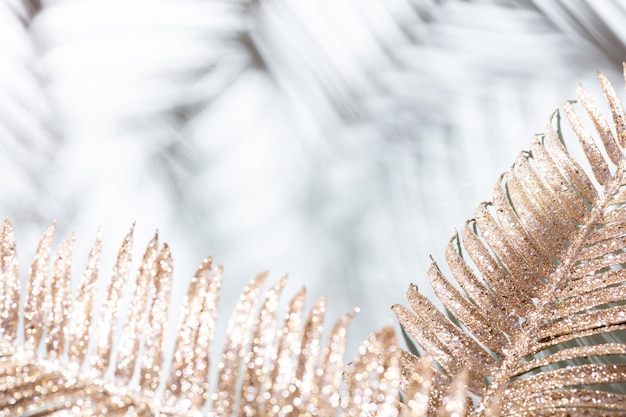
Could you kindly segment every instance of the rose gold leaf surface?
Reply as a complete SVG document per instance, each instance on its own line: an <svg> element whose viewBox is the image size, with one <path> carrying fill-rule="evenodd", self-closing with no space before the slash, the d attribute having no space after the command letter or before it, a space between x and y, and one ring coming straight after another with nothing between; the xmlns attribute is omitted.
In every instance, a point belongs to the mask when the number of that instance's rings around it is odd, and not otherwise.
<svg viewBox="0 0 626 417"><path fill-rule="evenodd" d="M288 279L284 277L268 292L256 319L252 332L252 337L249 349L243 361L245 365L241 393L241 400L239 406L239 414L249 416L261 415L264 410L262 406L264 402L263 395L271 382L266 379L269 374L270 361L273 354L273 344L275 337L276 313L278 308L280 295Z"/></svg>
<svg viewBox="0 0 626 417"><path fill-rule="evenodd" d="M492 327L492 325L477 307L461 295L443 276L434 263L428 271L428 275L434 291L437 296L445 305L449 306L450 313L459 318L464 324L479 341L494 351L500 353L507 342L506 337L498 330Z"/></svg>
<svg viewBox="0 0 626 417"><path fill-rule="evenodd" d="M465 416L467 407L469 401L467 389L467 384L469 372L465 369L461 374L455 376L447 394L443 398L442 403L439 408L438 413L438 417L448 417Z"/></svg>
<svg viewBox="0 0 626 417"><path fill-rule="evenodd" d="M210 366L210 359L217 317L217 306L221 284L221 268L211 269L212 258L206 258L192 279L188 291L186 300L183 306L182 319L175 348L170 376L165 389L165 395L168 402L174 402L180 394L186 398L190 406L200 407L208 396L208 374Z"/></svg>
<svg viewBox="0 0 626 417"><path fill-rule="evenodd" d="M244 290L237 304L229 322L224 350L219 365L217 388L213 395L212 411L219 415L228 415L236 406L236 392L240 370L245 354L245 349L250 337L249 333L252 325L254 308L258 300L258 295L268 273L263 273L256 276Z"/></svg>
<svg viewBox="0 0 626 417"><path fill-rule="evenodd" d="M556 227L556 222L553 222L547 213L543 212L534 200L523 187L519 179L513 175L506 175L506 185L508 193L508 197L524 229L546 253L554 253L562 248L558 247L562 241L564 231Z"/></svg>
<svg viewBox="0 0 626 417"><path fill-rule="evenodd" d="M626 355L626 345L617 343L606 343L597 345L581 346L572 348L562 349L555 353L545 357L534 359L523 364L517 368L517 375L523 374L535 369L549 365L577 358L589 358L594 356L613 355Z"/></svg>
<svg viewBox="0 0 626 417"><path fill-rule="evenodd" d="M617 134L619 143L622 148L626 147L626 117L621 103L617 96L613 87L606 77L598 71L597 76L603 91L606 100L611 110L614 124Z"/></svg>
<svg viewBox="0 0 626 417"><path fill-rule="evenodd" d="M452 238L447 246L446 255L446 260L453 276L463 289L469 296L484 312L488 312L498 319L494 321L493 325L498 327L505 333L511 334L519 325L516 317L504 307L499 298L484 285L479 280L459 254L453 243L458 240L458 235Z"/></svg>
<svg viewBox="0 0 626 417"><path fill-rule="evenodd" d="M420 358L414 357L402 351L401 361L402 369L402 384L400 388L404 390L407 399L406 403L407 413L412 416L426 416L435 412L440 401L435 394L436 387L433 378L434 371L432 358L428 356Z"/></svg>
<svg viewBox="0 0 626 417"><path fill-rule="evenodd" d="M503 414L508 415L534 416L541 415L550 415L577 416L582 415L586 416L590 415L601 416L623 415L626 411L626 396L614 393L601 391L581 390L577 390L574 396L571 392L560 390L548 390L527 395L514 402L510 402L503 404L502 408Z"/></svg>
<svg viewBox="0 0 626 417"><path fill-rule="evenodd" d="M576 94L579 102L580 102L592 121L603 142L604 148L606 151L613 164L618 165L623 157L614 136L606 119L602 114L595 103L589 96L582 86L583 85L577 85Z"/></svg>
<svg viewBox="0 0 626 417"><path fill-rule="evenodd" d="M94 245L89 253L87 262L83 272L81 281L76 298L73 303L71 318L72 325L68 328L69 334L69 356L71 361L77 363L82 364L88 351L89 339L89 333L94 305L94 300L98 276L98 268L102 246L101 232L98 232L98 236Z"/></svg>
<svg viewBox="0 0 626 417"><path fill-rule="evenodd" d="M537 171L539 175L548 185L551 188L553 193L567 211L569 217L580 218L586 215L587 209L585 202L578 192L574 188L570 186L568 178L562 173L556 165L544 146L539 140L534 139L531 144L530 151L535 162L534 167Z"/></svg>
<svg viewBox="0 0 626 417"><path fill-rule="evenodd" d="M578 231L575 223L568 214L567 210L560 204L556 196L541 177L539 177L535 170L530 164L529 159L532 160L530 154L524 152L519 155L507 176L507 187L510 187L510 182L513 177L518 181L525 194L540 213L545 213L546 225L550 225L552 233L557 233L568 239ZM513 201L513 206L517 211L517 207Z"/></svg>
<svg viewBox="0 0 626 417"><path fill-rule="evenodd" d="M596 290L585 294L585 297L578 297L563 301L557 304L551 312L550 317L551 320L560 319L576 313L584 313L585 310L588 310L612 303L623 301L626 297L626 287L620 286Z"/></svg>
<svg viewBox="0 0 626 417"><path fill-rule="evenodd" d="M115 373L118 378L127 383L133 376L140 347L141 342L142 330L146 325L146 321L147 310L153 298L153 294L156 290L153 280L158 279L157 272L158 237L156 234L149 243L144 254L136 279L134 290L125 321L121 338L118 344L117 360ZM119 305L117 310L121 310Z"/></svg>
<svg viewBox="0 0 626 417"><path fill-rule="evenodd" d="M574 109L571 102L566 102L564 106L564 112L574 132L579 139L584 152L590 163L593 174L597 181L603 185L607 185L611 178L611 173L608 166L603 157L600 150L596 145L593 139L583 125L580 117Z"/></svg>
<svg viewBox="0 0 626 417"><path fill-rule="evenodd" d="M173 274L173 261L169 247L166 243L157 257L155 268L156 272L152 286L152 301L147 324L143 333L145 339L140 371L140 385L147 394L155 391L159 385L163 374L163 353L166 349L165 336L167 329L169 308Z"/></svg>
<svg viewBox="0 0 626 417"><path fill-rule="evenodd" d="M284 322L276 343L276 356L273 361L270 379L272 382L268 403L266 405L266 412L268 417L278 415L288 414L293 411L293 405L290 401L290 397L296 388L296 384L297 358L299 358L302 345L302 335L303 331L301 327L303 321L304 309L304 300L306 292L303 287L292 299L288 305Z"/></svg>
<svg viewBox="0 0 626 417"><path fill-rule="evenodd" d="M493 210L500 225L500 230L505 237L522 253L528 258L532 258L538 265L538 267L544 274L553 269L553 265L550 261L550 256L536 240L537 236L530 234L523 226L507 195L506 184L502 183L506 175L503 174L493 189L492 202L486 204L493 205Z"/></svg>
<svg viewBox="0 0 626 417"><path fill-rule="evenodd" d="M448 347L450 351L456 367L452 369L452 373L455 374L466 368L470 370L470 383L471 389L475 392L481 392L484 387L481 375L488 375L495 363L492 357L478 344L468 335L455 325L447 318L425 297L417 292L412 285L407 292L407 298L412 308L437 337L442 344ZM460 358L465 358L464 361L459 361Z"/></svg>
<svg viewBox="0 0 626 417"><path fill-rule="evenodd" d="M111 359L113 343L113 338L117 330L123 295L123 291L126 287L132 255L133 226L126 236L118 252L116 263L101 305L98 319L94 334L95 342L94 351L90 357L90 364L96 372L103 373L107 368Z"/></svg>
<svg viewBox="0 0 626 417"><path fill-rule="evenodd" d="M441 367L448 373L453 373L454 370L460 371L462 367L461 363L452 357L452 353L448 346L440 342L433 331L426 325L425 321L415 314L409 309L401 305L394 305L392 309L396 315L401 325L414 340L419 345L430 355L434 358Z"/></svg>
<svg viewBox="0 0 626 417"><path fill-rule="evenodd" d="M517 315L524 316L526 312L526 306L531 298L531 295L524 292L522 288L518 288L510 285L511 279L510 274L499 265L496 260L492 258L488 250L478 236L470 228L467 223L462 230L462 237L464 248L489 286L506 301L508 309L510 309Z"/></svg>
<svg viewBox="0 0 626 417"><path fill-rule="evenodd" d="M296 373L296 392L295 397L302 403L310 397L314 379L318 369L318 360L321 350L321 337L323 329L323 321L326 309L326 298L322 297L314 304L304 325L302 340Z"/></svg>
<svg viewBox="0 0 626 417"><path fill-rule="evenodd" d="M510 242L503 232L501 228L489 212L485 204L481 204L477 209L474 216L476 226L481 233L481 236L507 271L513 271L517 269L523 270L526 276L524 293L525 292L534 296L541 292L543 286L540 277L546 274L547 269L541 267L541 263L534 262Z"/></svg>
<svg viewBox="0 0 626 417"><path fill-rule="evenodd" d="M587 202L596 201L598 198L598 192L580 165L567 151L559 139L556 132L550 123L544 131L544 136L543 145L559 168L563 171L568 179L576 189Z"/></svg>
<svg viewBox="0 0 626 417"><path fill-rule="evenodd" d="M31 349L36 349L44 330L44 325L46 318L46 313L43 309L45 304L46 294L48 287L48 275L52 241L54 234L55 226L54 224L46 230L40 241L33 259L29 273L28 291L24 309L24 330L25 342Z"/></svg>
<svg viewBox="0 0 626 417"><path fill-rule="evenodd" d="M396 346L395 336L392 328L384 328L369 337L359 348L359 355L347 370L345 378L348 385L348 396L342 401L341 408L343 414L347 416L375 416L396 415L398 407L400 372L399 363L401 352Z"/></svg>
<svg viewBox="0 0 626 417"><path fill-rule="evenodd" d="M19 307L20 287L18 257L17 259L15 236L12 226L8 219L5 219L2 226L2 230L0 234L0 334L9 341L13 341L16 336L19 317Z"/></svg>
<svg viewBox="0 0 626 417"><path fill-rule="evenodd" d="M622 383L626 382L626 364L585 364L581 365L563 368L532 375L520 380L515 381L510 384L509 390L509 395L511 399L518 397L521 398L539 387L543 390L553 389L571 386L617 383Z"/></svg>
<svg viewBox="0 0 626 417"><path fill-rule="evenodd" d="M74 240L74 235L62 242L53 262L53 267L51 285L50 290L47 295L51 298L49 304L51 308L46 338L46 343L48 355L52 357L59 357L63 355L65 348L65 344L69 333L68 324L71 296L71 280L72 248Z"/></svg>

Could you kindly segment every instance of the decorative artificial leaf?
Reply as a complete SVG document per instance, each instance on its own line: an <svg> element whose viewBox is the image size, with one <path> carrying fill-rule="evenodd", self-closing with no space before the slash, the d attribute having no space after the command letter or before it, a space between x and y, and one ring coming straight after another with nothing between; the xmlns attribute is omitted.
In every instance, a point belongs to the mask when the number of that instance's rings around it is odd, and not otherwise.
<svg viewBox="0 0 626 417"><path fill-rule="evenodd" d="M626 382L626 345L618 339L626 327L625 281L626 243L626 116L607 79L598 75L613 116L615 134L581 86L576 93L601 140L594 140L570 101L563 111L587 161L579 161L564 147L561 130L550 126L496 183L492 202L480 204L474 217L451 239L445 257L456 284L446 278L435 262L427 272L436 293L446 307L446 315L411 285L408 292L409 307L393 306L402 326L428 356L421 358L397 348L392 328L385 328L371 336L359 349L359 357L344 370L345 333L354 312L341 318L322 347L325 299L318 300L305 318L303 289L289 303L283 326L278 326L278 306L285 279L279 281L263 297L262 288L267 274L259 274L243 291L229 325L213 388L210 376L212 347L215 335L222 269L211 267L211 259L204 260L190 284L172 356L167 353L166 338L173 267L169 246L159 247L157 235L150 241L132 286L130 279L133 230L124 238L112 275L101 300L96 300L101 239L97 237L74 299L71 292L72 236L63 242L53 257L54 224L44 233L31 265L26 294L22 301L13 227L6 220L0 232L0 296L2 331L0 342L0 406L2 415L244 415L394 416L623 415L626 411L626 397L620 390ZM589 165L591 176L581 166Z"/></svg>
<svg viewBox="0 0 626 417"><path fill-rule="evenodd" d="M399 367L393 330L385 329L367 341L356 367L358 373L385 368L382 374L366 380L353 381L351 389L360 395L351 399L342 387L343 360L347 328L356 310L341 318L322 344L326 299L319 299L306 317L304 307L305 289L300 290L288 305L283 324L279 323L280 295L286 282L284 277L263 295L262 289L267 273L259 274L243 291L232 315L217 370L217 381L213 386L210 376L212 347L215 336L222 268L213 266L210 258L205 259L190 283L172 353L168 354L166 339L173 268L172 257L168 245L159 246L157 235L148 244L132 287L130 279L133 230L123 240L112 275L101 300L97 300L98 266L102 243L99 236L92 250L74 299L71 292L72 236L63 242L53 257L54 224L44 233L31 266L23 314L20 313L20 282L13 228L7 219L0 232L0 303L2 307L2 336L0 340L0 415L158 415L163 416L218 415L276 416L287 415L354 415L353 409L394 409L397 405ZM381 377L394 383L386 386ZM378 396L386 392L383 402ZM381 358L382 351L391 353Z"/></svg>
<svg viewBox="0 0 626 417"><path fill-rule="evenodd" d="M626 329L626 181L626 115L611 85L601 73L597 75L612 115L614 131L581 85L577 90L577 99L600 138L594 138L572 101L565 102L564 114L573 136L579 143L584 161L565 148L560 127L549 124L543 134L536 137L528 151L521 153L509 171L496 182L492 201L478 206L474 216L450 242L446 254L447 263L455 282L446 278L434 261L428 273L433 289L453 319L448 318L411 285L407 294L411 309L397 304L393 309L404 329L436 363L429 373L438 372L438 378L428 377L432 386L429 404L441 404L460 415L487 416L584 415L624 415L626 411L626 344L618 341L619 331ZM411 353L403 355L403 389L408 393L422 391L412 387L423 366ZM427 415L438 415L437 406L429 406ZM476 404L465 401L470 393ZM465 391L459 388L465 380ZM588 174L582 166L590 166Z"/></svg>

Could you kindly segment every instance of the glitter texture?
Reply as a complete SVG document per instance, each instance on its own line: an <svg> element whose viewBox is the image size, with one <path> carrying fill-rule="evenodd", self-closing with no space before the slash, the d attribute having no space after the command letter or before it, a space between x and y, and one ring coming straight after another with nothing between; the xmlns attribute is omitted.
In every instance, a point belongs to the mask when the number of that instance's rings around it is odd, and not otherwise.
<svg viewBox="0 0 626 417"><path fill-rule="evenodd" d="M217 317L217 306L221 284L221 268L211 269L212 259L206 258L192 279L188 290L188 294L182 310L182 319L177 338L170 375L165 390L165 397L169 405L175 405L182 396L185 400L181 406L184 408L200 407L207 398L209 387L207 373L210 367L210 357Z"/></svg>
<svg viewBox="0 0 626 417"><path fill-rule="evenodd" d="M54 357L58 357L63 355L68 334L68 326L69 306L71 295L71 249L74 239L73 235L61 244L53 263L53 269L51 278L50 289L46 294L46 301L44 305L44 309L49 316L46 339L46 345L49 356Z"/></svg>
<svg viewBox="0 0 626 417"><path fill-rule="evenodd" d="M27 295L24 310L24 330L25 344L32 349L36 350L44 330L44 324L46 311L42 307L46 301L46 291L48 287L48 272L51 253L51 244L54 234L54 224L45 232L40 241L31 265L30 269Z"/></svg>
<svg viewBox="0 0 626 417"><path fill-rule="evenodd" d="M608 80L600 73L598 77L612 114L615 133L582 87L577 88L578 103L566 102L564 114L586 161L578 163L563 144L559 115L495 184L492 202L484 202L448 244L445 258L454 281L449 279L434 261L427 273L434 290L445 307L446 315L411 285L406 293L410 308L398 304L391 308L422 357L399 348L392 327L375 332L360 346L357 360L344 365L347 329L357 310L342 316L324 340L325 297L317 300L306 313L304 288L296 293L284 310L279 299L286 285L285 277L263 292L268 273L257 275L242 292L230 320L215 372L210 373L223 271L206 258L191 280L171 354L166 343L174 265L168 245L160 246L156 235L149 243L132 281L130 277L133 229L124 237L110 281L105 283L103 295L96 300L101 240L98 235L73 299L71 282L73 236L61 242L53 257L54 224L43 235L31 264L25 296L21 301L15 238L11 224L5 219L0 232L0 416L283 416L401 417L522 416L605 416L626 414L626 344L618 342L626 326L626 166L626 116ZM588 132L579 105L600 137Z"/></svg>
<svg viewBox="0 0 626 417"><path fill-rule="evenodd" d="M19 270L14 232L9 221L5 219L0 236L0 322L0 330L4 339L8 341L13 341L16 335L19 317L19 301L20 293Z"/></svg>
<svg viewBox="0 0 626 417"><path fill-rule="evenodd" d="M89 331L93 312L95 289L98 277L98 268L102 245L101 233L99 232L98 237L94 245L89 254L87 262L82 277L76 298L73 303L73 307L71 319L72 326L68 326L69 336L70 340L69 345L69 356L71 361L82 365L88 350L89 338Z"/></svg>
<svg viewBox="0 0 626 417"><path fill-rule="evenodd" d="M98 318L95 339L96 345L94 346L95 352L90 358L91 366L98 372L103 372L107 370L113 347L113 338L116 332L118 325L118 321L121 310L123 290L126 286L132 258L132 249L133 227L131 229L124 240L118 254L116 262L110 282L100 309L99 320Z"/></svg>
<svg viewBox="0 0 626 417"><path fill-rule="evenodd" d="M404 352L401 362L402 388L409 404L412 397L423 398L426 384L431 392L429 403L415 401L425 415L483 416L594 415L624 415L626 398L622 393L626 382L626 344L616 343L620 338L617 332L626 329L626 212L626 116L608 80L599 73L599 80L611 111L617 138L596 105L580 85L576 91L579 104L569 101L564 104L564 114L576 142L585 161L578 163L565 147L558 112L544 132L533 140L530 151L520 153L510 170L496 183L492 202L479 204L475 217L450 241L445 259L456 282L449 281L434 262L428 273L434 291L446 308L448 316L438 312L433 304L410 287L407 296L411 309L396 304L393 309L404 329L434 362L426 372L423 360ZM591 134L578 110L581 105L600 138ZM437 367L453 378L435 376ZM590 177L582 165L590 167ZM471 393L476 401L468 401Z"/></svg>
<svg viewBox="0 0 626 417"><path fill-rule="evenodd" d="M371 374L371 378L351 385L359 394L358 402L350 399L342 381L347 329L356 309L339 319L328 335L324 337L325 298L318 300L305 316L305 289L298 291L281 315L280 297L287 282L286 276L263 294L267 273L258 274L243 291L229 322L226 338L217 367L217 380L211 385L210 360L215 333L222 271L207 257L191 280L183 307L173 352L168 352L166 341L173 274L173 259L168 245L160 245L156 234L148 244L133 280L129 279L131 272L132 228L122 243L111 279L105 286L105 293L97 303L99 259L102 247L100 232L90 253L74 298L71 289L71 277L73 236L63 241L53 256L54 225L44 233L31 266L22 329L19 325L19 281L14 231L6 220L0 233L3 277L0 300L8 308L3 317L3 334L0 340L0 416L38 415L63 416L263 416L308 415L312 416L365 415L363 410L386 410L392 412L398 409L399 366L397 357L380 356L382 352L396 352L395 338L391 329L366 342L359 357L368 366L355 368ZM17 337L23 330L24 343Z"/></svg>
<svg viewBox="0 0 626 417"><path fill-rule="evenodd" d="M126 384L133 376L140 347L142 333L142 329L145 328L146 315L152 296L151 292L155 290L155 284L153 281L157 276L158 236L155 235L149 243L142 260L137 276L133 295L128 308L128 316L124 325L123 331L120 342L117 345L118 349L115 373L118 378Z"/></svg>

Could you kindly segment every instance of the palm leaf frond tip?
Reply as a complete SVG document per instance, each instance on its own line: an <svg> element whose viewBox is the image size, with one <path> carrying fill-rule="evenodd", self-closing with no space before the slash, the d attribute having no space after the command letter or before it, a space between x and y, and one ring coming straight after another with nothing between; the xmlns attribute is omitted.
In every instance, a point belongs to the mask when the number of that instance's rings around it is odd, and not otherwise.
<svg viewBox="0 0 626 417"><path fill-rule="evenodd" d="M347 328L356 310L341 317L322 344L326 299L319 299L305 316L305 289L300 290L288 304L284 319L280 319L279 299L287 278L281 279L263 295L262 288L268 274L258 274L243 291L230 320L214 383L210 373L221 283L221 268L212 266L211 259L205 259L190 282L173 348L168 350L167 333L173 267L172 256L167 245L160 246L156 234L147 246L133 283L130 279L133 230L123 240L111 277L101 298L97 293L100 282L98 272L102 242L99 236L90 253L80 282L73 297L71 276L73 236L62 242L53 256L54 224L44 233L31 265L25 299L20 298L19 270L13 228L7 219L0 232L0 317L2 334L0 338L0 415L54 415L143 416L236 415L259 416L302 415L333 416L375 411L382 407L379 395L389 399L398 387L383 387L376 375L360 378L349 387L358 397L341 388ZM369 369L360 364L376 365L384 348L395 353L393 330L385 329L367 341L355 371L363 373ZM395 374L399 373L396 360Z"/></svg>
<svg viewBox="0 0 626 417"><path fill-rule="evenodd" d="M446 253L447 266L454 281L448 279L434 261L428 273L433 289L453 318L448 318L411 286L408 291L409 308L397 304L393 309L403 327L435 362L429 401L425 414L436 415L439 404L446 403L445 388L461 373L467 380L467 393L473 400L463 413L474 416L597 415L626 415L626 344L622 342L626 325L626 155L626 116L612 86L602 74L598 73L600 85L612 114L613 129L582 86L577 87L577 102L586 114L582 116L571 101L565 103L563 111L571 136L577 140L583 159L573 157L574 152L565 148L560 127L551 120L543 134L536 137L528 151L521 153L512 166L496 183L492 201L479 205L474 216L450 241ZM404 352L403 381L405 392L415 391L412 375L420 374L417 357Z"/></svg>
<svg viewBox="0 0 626 417"><path fill-rule="evenodd" d="M581 86L576 93L587 118L580 116L572 102L565 103L564 114L586 160L577 160L561 141L562 132L551 123L496 184L492 201L478 205L475 215L450 241L445 256L454 281L448 280L434 261L428 273L435 292L453 317L448 318L411 285L407 294L411 309L397 304L393 308L402 326L428 356L421 358L397 348L393 330L388 327L372 335L360 348L357 360L343 368L346 331L354 311L339 320L322 346L325 299L318 300L305 317L303 289L294 296L279 324L278 303L286 278L262 294L266 274L257 275L243 291L229 324L214 383L209 378L222 273L206 258L191 281L171 353L166 342L173 268L169 246L159 244L157 235L148 244L133 283L130 279L133 230L125 237L102 298L97 296L101 238L96 240L76 292L72 290L71 277L73 236L65 240L53 256L54 224L44 233L31 265L25 294L22 298L13 226L5 220L0 235L0 415L213 415L280 416L284 415L349 416L450 416L626 415L626 345L620 341L626 331L626 249L626 115L609 82L599 73L600 83L612 114L613 129ZM587 119L600 138L595 139L585 124Z"/></svg>

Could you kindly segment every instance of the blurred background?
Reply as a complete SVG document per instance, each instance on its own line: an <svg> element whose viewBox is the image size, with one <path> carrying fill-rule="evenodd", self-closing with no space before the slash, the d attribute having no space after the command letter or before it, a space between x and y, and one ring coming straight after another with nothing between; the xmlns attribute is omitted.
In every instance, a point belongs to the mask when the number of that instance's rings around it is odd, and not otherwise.
<svg viewBox="0 0 626 417"><path fill-rule="evenodd" d="M496 178L545 126L552 111L573 96L578 81L598 97L594 71L601 70L622 90L621 64L626 58L626 6L619 0L314 0L64 0L36 1L2 0L0 7L0 215L9 217L16 231L24 277L40 234L56 219L57 241L76 231L74 271L78 277L98 228L102 227L105 246L101 275L108 276L118 247L131 224L136 221L136 261L155 230L171 245L175 261L176 299L180 299L197 265L208 254L225 267L222 301L222 327L244 285L260 271L269 270L272 282L289 273L288 295L306 285L309 304L322 295L328 296L327 326L357 305L362 310L351 326L348 357L356 356L356 345L381 326L397 323L389 306L405 301L404 293L411 281L432 298L425 274L431 254L442 263L446 242L480 202L489 199Z"/></svg>

